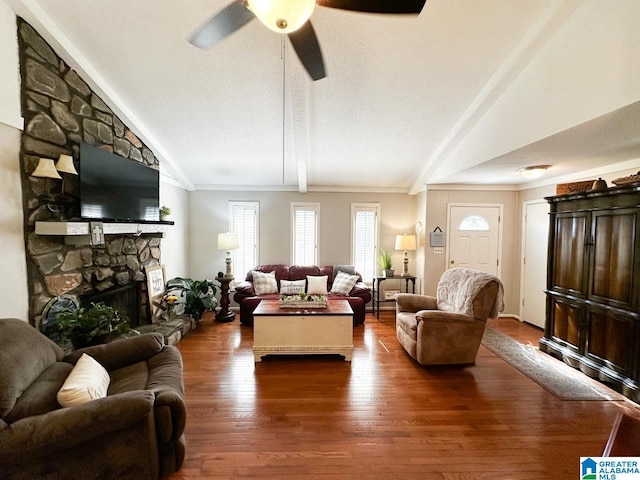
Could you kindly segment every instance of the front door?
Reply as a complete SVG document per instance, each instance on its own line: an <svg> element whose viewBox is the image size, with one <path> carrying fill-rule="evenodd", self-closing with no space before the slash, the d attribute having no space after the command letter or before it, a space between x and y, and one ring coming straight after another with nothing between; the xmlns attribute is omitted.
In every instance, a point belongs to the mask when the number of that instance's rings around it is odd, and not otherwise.
<svg viewBox="0 0 640 480"><path fill-rule="evenodd" d="M500 269L500 250L502 205L466 204L448 204L448 234L447 263L449 268L458 267L467 267L493 274L499 277Z"/></svg>

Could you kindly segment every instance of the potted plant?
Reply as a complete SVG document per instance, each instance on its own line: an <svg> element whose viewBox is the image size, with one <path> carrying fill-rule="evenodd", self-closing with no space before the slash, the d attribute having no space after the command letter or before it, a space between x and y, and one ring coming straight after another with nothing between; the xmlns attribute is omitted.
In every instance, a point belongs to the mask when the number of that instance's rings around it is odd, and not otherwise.
<svg viewBox="0 0 640 480"><path fill-rule="evenodd" d="M395 272L392 268L392 257L390 253L382 249L381 252L382 252L379 258L379 264L382 270L382 274L386 277L390 278L393 277Z"/></svg>
<svg viewBox="0 0 640 480"><path fill-rule="evenodd" d="M171 214L171 210L169 207L165 206L161 206L159 210L160 218L161 221L165 221Z"/></svg>
<svg viewBox="0 0 640 480"><path fill-rule="evenodd" d="M45 332L48 336L61 345L71 343L75 349L106 342L122 334L132 331L128 317L116 309L108 306L103 303L92 303L90 309L81 308L73 310L65 310L58 315L53 323L47 326Z"/></svg>
<svg viewBox="0 0 640 480"><path fill-rule="evenodd" d="M167 294L177 294L184 299L185 307L184 313L191 315L198 321L205 311L213 311L217 304L216 295L218 288L211 280L195 280L188 278L175 277L167 282Z"/></svg>

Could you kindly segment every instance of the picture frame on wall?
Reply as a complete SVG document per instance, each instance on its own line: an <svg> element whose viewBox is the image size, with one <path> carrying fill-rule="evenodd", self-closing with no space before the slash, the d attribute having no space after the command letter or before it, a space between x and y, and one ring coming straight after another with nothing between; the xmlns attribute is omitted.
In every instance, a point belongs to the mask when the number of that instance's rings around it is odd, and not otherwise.
<svg viewBox="0 0 640 480"><path fill-rule="evenodd" d="M153 323L157 322L161 318L164 311L164 307L162 303L162 299L166 293L166 277L164 265L158 265L156 266L146 267L147 289L149 302L150 316Z"/></svg>

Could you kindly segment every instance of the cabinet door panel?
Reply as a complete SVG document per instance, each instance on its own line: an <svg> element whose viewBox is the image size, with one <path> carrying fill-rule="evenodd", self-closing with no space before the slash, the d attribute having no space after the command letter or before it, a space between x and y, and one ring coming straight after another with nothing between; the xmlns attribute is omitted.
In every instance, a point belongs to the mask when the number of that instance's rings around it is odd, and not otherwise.
<svg viewBox="0 0 640 480"><path fill-rule="evenodd" d="M592 230L593 244L593 263L590 286L590 297L598 297L599 301L624 308L632 306L633 296L633 261L635 253L636 234L637 224L635 211L624 211L623 212L594 214Z"/></svg>
<svg viewBox="0 0 640 480"><path fill-rule="evenodd" d="M560 289L577 295L586 296L584 280L586 253L586 235L587 217L583 215L558 216L555 226L555 238L554 265L552 283L552 288Z"/></svg>
<svg viewBox="0 0 640 480"><path fill-rule="evenodd" d="M580 319L582 315L582 308L568 303L552 300L553 317L552 320L553 324L552 331L552 336L574 346L576 350L579 350L580 344Z"/></svg>
<svg viewBox="0 0 640 480"><path fill-rule="evenodd" d="M608 312L589 311L589 324L586 353L592 359L624 375L631 376L634 368L633 362L636 334L635 324L632 318L621 316L613 316Z"/></svg>

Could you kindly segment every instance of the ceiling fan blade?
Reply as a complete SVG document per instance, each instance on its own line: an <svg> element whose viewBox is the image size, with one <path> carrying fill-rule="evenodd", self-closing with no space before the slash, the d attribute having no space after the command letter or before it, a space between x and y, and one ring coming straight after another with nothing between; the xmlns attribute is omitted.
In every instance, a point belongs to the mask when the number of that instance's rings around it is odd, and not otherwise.
<svg viewBox="0 0 640 480"><path fill-rule="evenodd" d="M308 73L314 81L324 78L326 75L323 58L318 41L310 21L307 21L301 28L294 32L287 34L298 56Z"/></svg>
<svg viewBox="0 0 640 480"><path fill-rule="evenodd" d="M189 38L189 42L195 46L202 49L209 49L256 17L247 9L245 0L236 0L210 19L203 25Z"/></svg>
<svg viewBox="0 0 640 480"><path fill-rule="evenodd" d="M317 0L317 4L322 6L339 9L370 13L393 14L420 14L427 0Z"/></svg>

